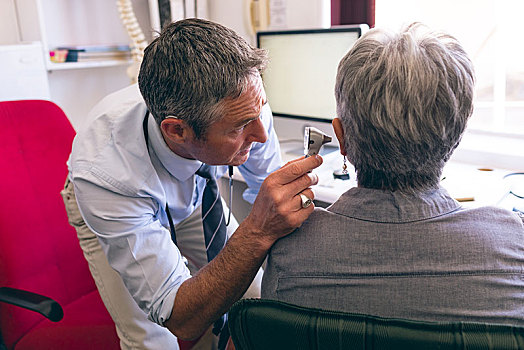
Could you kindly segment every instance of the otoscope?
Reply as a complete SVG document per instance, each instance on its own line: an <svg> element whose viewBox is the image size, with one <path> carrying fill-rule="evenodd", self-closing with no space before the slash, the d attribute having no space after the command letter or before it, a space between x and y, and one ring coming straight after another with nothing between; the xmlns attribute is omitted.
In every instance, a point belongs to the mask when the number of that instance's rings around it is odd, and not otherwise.
<svg viewBox="0 0 524 350"><path fill-rule="evenodd" d="M327 143L332 141L332 138L321 131L313 127L305 127L304 144L304 152L306 158L310 156L315 155L319 153L322 146ZM348 172L344 169L341 171L336 170L332 172L335 179L348 180L350 179Z"/></svg>
<svg viewBox="0 0 524 350"><path fill-rule="evenodd" d="M304 144L304 148L305 158L315 155L319 153L322 146L327 143L332 141L332 138L316 128L312 127L305 127Z"/></svg>

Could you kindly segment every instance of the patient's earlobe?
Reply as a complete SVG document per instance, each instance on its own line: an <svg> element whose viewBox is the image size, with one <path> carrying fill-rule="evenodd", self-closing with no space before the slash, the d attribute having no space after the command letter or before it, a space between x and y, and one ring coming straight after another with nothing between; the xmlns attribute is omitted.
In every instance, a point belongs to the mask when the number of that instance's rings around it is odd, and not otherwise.
<svg viewBox="0 0 524 350"><path fill-rule="evenodd" d="M332 122L332 125L336 136L340 146L340 153L345 156L347 155L347 154L344 141L344 132L342 124L340 119L338 118L334 118Z"/></svg>

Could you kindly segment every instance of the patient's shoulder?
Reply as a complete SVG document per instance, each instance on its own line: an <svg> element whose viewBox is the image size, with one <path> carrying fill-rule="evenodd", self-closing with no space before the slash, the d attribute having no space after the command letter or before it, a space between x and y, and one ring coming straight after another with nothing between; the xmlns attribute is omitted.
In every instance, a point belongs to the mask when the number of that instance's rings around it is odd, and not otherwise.
<svg viewBox="0 0 524 350"><path fill-rule="evenodd" d="M295 247L305 244L309 244L319 233L329 231L333 226L334 228L333 222L335 214L323 208L316 207L313 212L300 227L290 234L280 239L276 244L281 248L286 249L286 247Z"/></svg>
<svg viewBox="0 0 524 350"><path fill-rule="evenodd" d="M327 209L320 207L315 207L313 212L303 224L300 229L304 230L315 229L320 225L326 222L332 221L335 214L331 212Z"/></svg>

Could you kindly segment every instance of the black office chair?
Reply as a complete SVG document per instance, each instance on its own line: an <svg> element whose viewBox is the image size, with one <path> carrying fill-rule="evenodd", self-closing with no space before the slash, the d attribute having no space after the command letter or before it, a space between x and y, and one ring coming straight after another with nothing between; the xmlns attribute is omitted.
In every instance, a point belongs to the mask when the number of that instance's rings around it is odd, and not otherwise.
<svg viewBox="0 0 524 350"><path fill-rule="evenodd" d="M423 349L456 350L460 349L477 350L503 350L524 349L524 327L467 322L425 322L329 311L302 307L272 300L256 299L245 299L236 303L229 311L229 325L232 339L237 350L292 350L381 349L418 350Z"/></svg>
<svg viewBox="0 0 524 350"><path fill-rule="evenodd" d="M0 302L3 302L37 312L41 314L52 322L59 322L63 317L63 310L59 303L52 299L40 294L18 289L6 287L0 287Z"/></svg>

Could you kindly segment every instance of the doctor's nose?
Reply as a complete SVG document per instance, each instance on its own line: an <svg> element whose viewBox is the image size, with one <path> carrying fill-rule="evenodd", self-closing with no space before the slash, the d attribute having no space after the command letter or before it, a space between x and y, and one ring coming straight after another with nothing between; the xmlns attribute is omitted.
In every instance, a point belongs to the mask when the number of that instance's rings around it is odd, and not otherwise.
<svg viewBox="0 0 524 350"><path fill-rule="evenodd" d="M250 123L249 128L249 132L248 141L253 142L265 143L267 141L268 135L266 130L262 122L261 118L259 118Z"/></svg>

